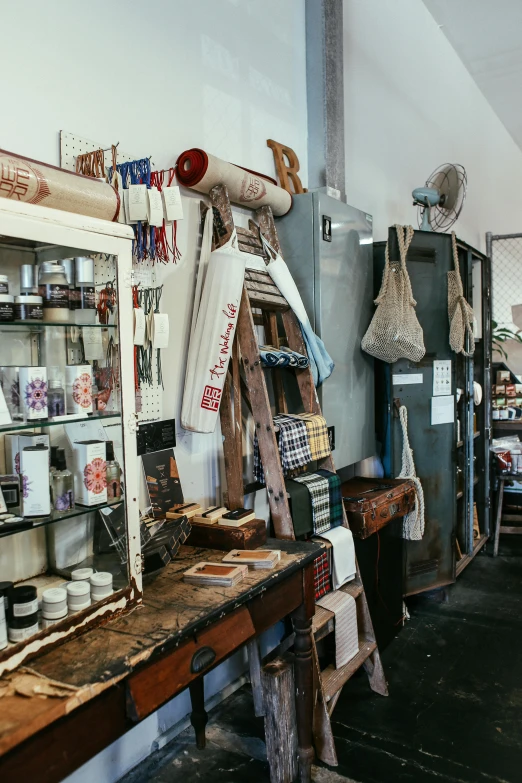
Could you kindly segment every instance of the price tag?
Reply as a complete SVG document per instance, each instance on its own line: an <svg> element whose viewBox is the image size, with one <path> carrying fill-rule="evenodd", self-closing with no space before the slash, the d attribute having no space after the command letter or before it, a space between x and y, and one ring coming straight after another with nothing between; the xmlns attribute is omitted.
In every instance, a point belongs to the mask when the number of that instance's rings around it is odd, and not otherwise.
<svg viewBox="0 0 522 783"><path fill-rule="evenodd" d="M147 208L148 204L147 193L147 187L143 183L138 185L129 185L129 192L128 202L129 210L130 222L143 221L147 221Z"/></svg>
<svg viewBox="0 0 522 783"><path fill-rule="evenodd" d="M123 190L123 202L125 217L125 223L130 224L137 222L130 219L129 206L129 188Z"/></svg>
<svg viewBox="0 0 522 783"><path fill-rule="evenodd" d="M180 188L177 186L172 186L168 187L165 187L162 192L165 211L165 218L167 222L171 222L183 219L183 208L181 199Z"/></svg>
<svg viewBox="0 0 522 783"><path fill-rule="evenodd" d="M143 346L145 342L146 334L146 323L145 316L144 312L142 308L134 308L134 345Z"/></svg>
<svg viewBox="0 0 522 783"><path fill-rule="evenodd" d="M163 224L163 202L161 196L161 194L156 187L151 187L147 192L149 201L148 208L148 222L150 226L161 227Z"/></svg>
<svg viewBox="0 0 522 783"><path fill-rule="evenodd" d="M104 354L102 342L102 329L89 327L84 326L82 329L85 357L86 360L101 360L104 358Z"/></svg>
<svg viewBox="0 0 522 783"><path fill-rule="evenodd" d="M168 348L169 338L169 319L168 314L158 313L154 313L152 343L154 349Z"/></svg>

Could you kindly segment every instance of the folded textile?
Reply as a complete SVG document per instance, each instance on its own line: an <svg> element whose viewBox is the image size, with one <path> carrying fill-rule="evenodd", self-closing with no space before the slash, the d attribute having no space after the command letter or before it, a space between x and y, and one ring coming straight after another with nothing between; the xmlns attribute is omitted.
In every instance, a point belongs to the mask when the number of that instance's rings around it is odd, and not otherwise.
<svg viewBox="0 0 522 783"><path fill-rule="evenodd" d="M290 496L290 505L295 538L310 535L313 531L313 520L311 499L310 494L307 488L304 484L297 482L292 479L286 479L285 484L287 492Z"/></svg>
<svg viewBox="0 0 522 783"><path fill-rule="evenodd" d="M309 413L303 413L299 414L292 414L291 417L300 419L304 421L306 425L310 448L313 460L320 460L330 455L331 451L326 420L320 415Z"/></svg>
<svg viewBox="0 0 522 783"><path fill-rule="evenodd" d="M330 523L331 527L336 527L343 524L343 505L341 485L341 481L338 475L334 472L323 469L318 469L315 473L328 479L329 483L330 517Z"/></svg>
<svg viewBox="0 0 522 783"><path fill-rule="evenodd" d="M355 552L352 533L348 528L340 526L325 531L320 534L320 537L330 541L332 545L332 580L334 591L354 578L356 574Z"/></svg>
<svg viewBox="0 0 522 783"><path fill-rule="evenodd" d="M325 551L320 554L314 561L314 578L315 598L316 602L320 598L328 593L331 589L330 570L330 566L327 552Z"/></svg>
<svg viewBox="0 0 522 783"><path fill-rule="evenodd" d="M279 414L273 418L274 424L279 426L278 443L283 473L285 475L290 471L303 466L312 461L311 453L307 435L307 430L305 422L288 416L284 414ZM254 440L254 476L258 482L264 483L264 473L259 452L259 446L256 433Z"/></svg>
<svg viewBox="0 0 522 783"><path fill-rule="evenodd" d="M286 356L270 346L260 346L259 351L262 365L269 367L283 366L287 366L290 364L290 360Z"/></svg>
<svg viewBox="0 0 522 783"><path fill-rule="evenodd" d="M323 477L313 474L306 474L294 477L294 481L304 484L309 489L312 504L313 524L314 533L318 534L328 530L330 525L329 481Z"/></svg>
<svg viewBox="0 0 522 783"><path fill-rule="evenodd" d="M294 366L294 361L296 366L302 369L309 367L309 361L308 357L297 352L293 351L289 348L285 346L281 346L279 350L283 352L288 354L291 358L291 365Z"/></svg>
<svg viewBox="0 0 522 783"><path fill-rule="evenodd" d="M354 597L341 591L334 591L316 601L318 605L334 613L335 617L335 668L338 669L348 663L359 651L356 605Z"/></svg>

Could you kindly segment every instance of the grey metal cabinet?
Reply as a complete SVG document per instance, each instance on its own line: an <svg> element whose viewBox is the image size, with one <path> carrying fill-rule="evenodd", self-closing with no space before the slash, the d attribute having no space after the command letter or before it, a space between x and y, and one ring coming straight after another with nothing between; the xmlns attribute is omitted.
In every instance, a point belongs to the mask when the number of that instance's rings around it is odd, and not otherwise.
<svg viewBox="0 0 522 783"><path fill-rule="evenodd" d="M381 443L386 475L397 476L401 469L402 434L396 408L402 403L408 408L409 436L417 472L423 486L425 501L425 532L422 541L406 541L404 552L404 591L406 596L452 583L484 544L489 530L489 481L486 455L489 444L489 432L487 428L489 384L484 376L489 354L488 281L489 263L487 258L462 242L458 241L459 262L466 299L473 301L473 265L480 261L482 265L476 297L482 304L482 337L477 340L474 358L457 355L450 349L447 304L447 272L453 269L451 235L416 231L409 250L407 262L418 318L423 329L426 353L419 364L400 359L392 365L376 361L377 417L377 436ZM451 360L451 393L462 390L459 402L454 401L454 423L431 425L431 410L433 391L433 364L434 360ZM376 292L382 277L385 243L376 243L374 250ZM480 381L485 396L474 427L473 380ZM395 229L389 229L390 258L398 258ZM473 512L476 503L481 536L473 538ZM460 423L460 440L457 439L457 418ZM411 374L417 376L415 383L409 383Z"/></svg>
<svg viewBox="0 0 522 783"><path fill-rule="evenodd" d="M335 444L334 457L337 470L375 454L374 415L374 384L373 359L360 350L360 342L370 320L373 309L373 248L371 216L318 191L295 196L291 212L276 221L284 258L298 287L314 330L322 339L335 363L335 371L319 390L320 403L328 425L335 427Z"/></svg>

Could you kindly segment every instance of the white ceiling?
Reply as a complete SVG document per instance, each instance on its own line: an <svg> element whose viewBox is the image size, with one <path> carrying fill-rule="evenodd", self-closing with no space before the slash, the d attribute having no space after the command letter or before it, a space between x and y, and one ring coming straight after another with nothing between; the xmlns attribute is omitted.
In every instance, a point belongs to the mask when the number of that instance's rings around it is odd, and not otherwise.
<svg viewBox="0 0 522 783"><path fill-rule="evenodd" d="M522 148L522 102L521 97L522 75L522 0L423 0L426 6L458 54L486 98L517 144Z"/></svg>

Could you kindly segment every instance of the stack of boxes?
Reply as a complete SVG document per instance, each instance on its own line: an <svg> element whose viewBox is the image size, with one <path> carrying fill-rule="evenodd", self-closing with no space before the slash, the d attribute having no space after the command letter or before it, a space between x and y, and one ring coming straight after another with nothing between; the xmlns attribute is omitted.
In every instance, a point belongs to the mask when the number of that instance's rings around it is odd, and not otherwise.
<svg viewBox="0 0 522 783"><path fill-rule="evenodd" d="M493 420L504 420L522 418L522 384L514 383L511 382L511 373L508 371L497 371L496 382L493 386L492 391L492 416Z"/></svg>

